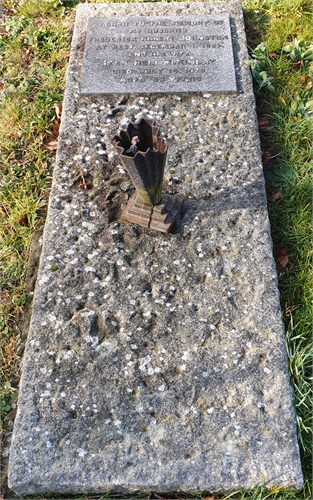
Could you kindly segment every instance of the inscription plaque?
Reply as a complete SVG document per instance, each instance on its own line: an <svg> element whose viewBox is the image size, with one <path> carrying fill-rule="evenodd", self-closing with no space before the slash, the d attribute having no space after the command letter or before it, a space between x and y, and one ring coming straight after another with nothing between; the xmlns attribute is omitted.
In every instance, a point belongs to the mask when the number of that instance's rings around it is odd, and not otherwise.
<svg viewBox="0 0 313 500"><path fill-rule="evenodd" d="M81 86L81 94L140 93L207 92L237 92L229 16L225 15L212 15L210 16L170 16L166 17L156 16L152 17L136 16L109 18L91 17L88 21Z"/></svg>

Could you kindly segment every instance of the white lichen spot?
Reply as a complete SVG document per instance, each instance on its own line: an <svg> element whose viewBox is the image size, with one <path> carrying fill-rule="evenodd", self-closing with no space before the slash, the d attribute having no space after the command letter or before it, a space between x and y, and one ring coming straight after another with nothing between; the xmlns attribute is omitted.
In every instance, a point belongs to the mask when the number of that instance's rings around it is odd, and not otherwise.
<svg viewBox="0 0 313 500"><path fill-rule="evenodd" d="M40 372L43 374L46 374L47 371L46 368L40 368Z"/></svg>
<svg viewBox="0 0 313 500"><path fill-rule="evenodd" d="M165 387L166 386L162 385L158 387L158 390L162 392L163 390L164 392Z"/></svg>
<svg viewBox="0 0 313 500"><path fill-rule="evenodd" d="M39 284L41 285L49 281L50 277L46 275L43 275L39 280Z"/></svg>
<svg viewBox="0 0 313 500"><path fill-rule="evenodd" d="M151 357L148 355L141 359L139 366L139 369L142 371L146 371L146 365L151 361Z"/></svg>
<svg viewBox="0 0 313 500"><path fill-rule="evenodd" d="M88 259L92 259L100 254L99 253L98 251L97 251L95 251L91 254L86 255L88 256Z"/></svg>
<svg viewBox="0 0 313 500"><path fill-rule="evenodd" d="M87 317L95 314L95 311L85 311L87 312L82 312L80 313L82 317Z"/></svg>
<svg viewBox="0 0 313 500"><path fill-rule="evenodd" d="M86 266L85 271L88 272L95 272L95 268L91 266Z"/></svg>
<svg viewBox="0 0 313 500"><path fill-rule="evenodd" d="M84 457L87 453L88 455L88 451L85 450L81 448L79 448L77 450L79 458L80 457Z"/></svg>
<svg viewBox="0 0 313 500"><path fill-rule="evenodd" d="M66 393L64 392L62 392L60 393L61 397L66 397Z"/></svg>
<svg viewBox="0 0 313 500"><path fill-rule="evenodd" d="M52 446L51 442L49 441L47 441L46 444L47 448L51 448Z"/></svg>

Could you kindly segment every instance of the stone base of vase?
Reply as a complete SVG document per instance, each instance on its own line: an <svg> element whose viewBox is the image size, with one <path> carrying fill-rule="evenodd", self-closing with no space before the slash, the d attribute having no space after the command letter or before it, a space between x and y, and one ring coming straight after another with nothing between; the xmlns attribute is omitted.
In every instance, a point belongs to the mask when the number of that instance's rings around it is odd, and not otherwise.
<svg viewBox="0 0 313 500"><path fill-rule="evenodd" d="M183 204L184 199L183 197L169 194L162 194L162 198L160 204L153 206L143 204L138 201L138 195L136 191L133 196L129 199L128 203L121 216L122 220L136 224L140 226L152 229L166 233L169 233L173 225L177 218Z"/></svg>

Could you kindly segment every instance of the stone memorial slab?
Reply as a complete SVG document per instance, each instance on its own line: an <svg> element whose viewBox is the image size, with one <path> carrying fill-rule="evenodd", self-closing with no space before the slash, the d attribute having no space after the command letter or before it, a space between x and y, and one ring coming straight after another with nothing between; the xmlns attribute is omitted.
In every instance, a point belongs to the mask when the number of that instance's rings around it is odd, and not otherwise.
<svg viewBox="0 0 313 500"><path fill-rule="evenodd" d="M18 407L10 452L9 485L17 494L73 494L193 491L224 492L261 485L299 489L303 484L296 433L296 427L267 210L253 89L247 61L245 34L240 1L230 0L225 2L92 4L80 4L77 11L58 150L28 339L25 351ZM106 95L82 96L80 92L88 18L115 20L135 16L183 19L195 16L229 16L238 93L162 93L142 96L129 92ZM168 149L163 192L185 197L184 205L170 235L121 221L121 215L133 193L132 183L110 140L120 129L141 118L154 119L167 141Z"/></svg>
<svg viewBox="0 0 313 500"><path fill-rule="evenodd" d="M229 17L225 15L212 15L210 16L174 16L170 17L156 16L132 16L107 19L94 17L88 20L81 88L82 94L117 93L142 93L216 91L232 92L237 91Z"/></svg>

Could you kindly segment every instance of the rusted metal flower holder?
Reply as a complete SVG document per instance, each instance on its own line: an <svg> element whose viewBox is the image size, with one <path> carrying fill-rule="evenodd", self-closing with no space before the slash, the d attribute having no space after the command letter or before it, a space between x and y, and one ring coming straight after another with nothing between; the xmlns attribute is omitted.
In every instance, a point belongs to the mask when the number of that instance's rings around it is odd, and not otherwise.
<svg viewBox="0 0 313 500"><path fill-rule="evenodd" d="M136 189L135 193L130 199L121 217L123 220L163 232L170 232L183 204L183 197L169 194L162 194L162 186L167 152L168 148L159 134L159 130L153 120L143 118L138 122L129 124L126 131L122 131L112 139L112 143L117 150L123 163L127 170Z"/></svg>

